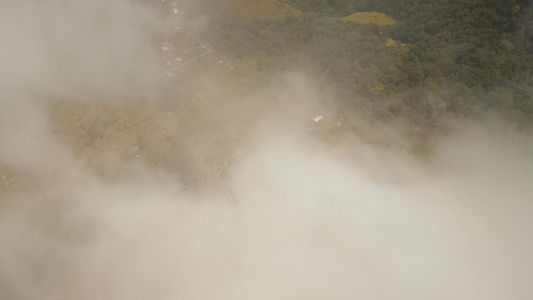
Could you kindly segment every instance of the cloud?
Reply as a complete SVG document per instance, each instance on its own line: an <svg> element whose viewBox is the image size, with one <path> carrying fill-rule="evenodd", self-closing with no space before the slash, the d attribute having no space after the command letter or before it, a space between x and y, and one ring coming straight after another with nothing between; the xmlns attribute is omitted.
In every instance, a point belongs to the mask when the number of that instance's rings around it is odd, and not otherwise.
<svg viewBox="0 0 533 300"><path fill-rule="evenodd" d="M30 199L4 208L2 216L2 273L22 300L55 295L66 298L146 299L150 298L197 299L337 298L404 299L497 299L510 296L520 298L530 294L531 266L528 256L531 251L530 187L527 183L527 175L533 163L531 156L531 141L519 135L509 136L475 127L440 141L441 152L427 165L380 165L380 170L400 179L394 183L371 178L364 161L353 160L327 151L323 144L300 134L285 134L264 130L242 153L230 171L230 180L226 183L234 196L230 202L222 193L200 196L169 190L156 184L134 182L122 182L110 185L88 176L74 187L62 187L60 182L44 196L28 195ZM376 172L377 164L372 164L372 172Z"/></svg>
<svg viewBox="0 0 533 300"><path fill-rule="evenodd" d="M1 5L2 10L0 63L3 69L11 72L3 72L1 79L3 89L14 90L22 90L29 93L50 94L54 96L81 94L95 91L117 94L128 94L127 89L133 89L134 85L146 68L147 61L153 58L150 48L150 36L143 31L143 27L153 22L154 15L140 4L134 5L129 1L28 1L6 2Z"/></svg>

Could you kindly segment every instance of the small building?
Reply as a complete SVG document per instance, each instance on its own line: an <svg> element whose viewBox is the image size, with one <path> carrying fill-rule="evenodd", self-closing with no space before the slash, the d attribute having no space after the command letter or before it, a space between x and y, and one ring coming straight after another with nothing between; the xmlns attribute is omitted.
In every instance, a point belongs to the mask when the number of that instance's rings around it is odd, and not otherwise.
<svg viewBox="0 0 533 300"><path fill-rule="evenodd" d="M173 50L174 50L174 46L171 43L167 42L162 42L161 44L161 48L165 54L166 53L167 53Z"/></svg>
<svg viewBox="0 0 533 300"><path fill-rule="evenodd" d="M319 115L314 118L313 117L313 121L316 123L314 124L317 124L321 123L325 119L323 115Z"/></svg>

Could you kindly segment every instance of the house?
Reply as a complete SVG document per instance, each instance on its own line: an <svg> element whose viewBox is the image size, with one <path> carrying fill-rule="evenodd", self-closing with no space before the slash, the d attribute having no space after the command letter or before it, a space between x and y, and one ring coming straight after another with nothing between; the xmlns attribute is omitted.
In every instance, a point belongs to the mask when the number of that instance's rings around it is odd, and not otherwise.
<svg viewBox="0 0 533 300"><path fill-rule="evenodd" d="M162 42L161 44L161 48L164 53L167 54L172 51L174 50L174 46L171 43L167 42Z"/></svg>

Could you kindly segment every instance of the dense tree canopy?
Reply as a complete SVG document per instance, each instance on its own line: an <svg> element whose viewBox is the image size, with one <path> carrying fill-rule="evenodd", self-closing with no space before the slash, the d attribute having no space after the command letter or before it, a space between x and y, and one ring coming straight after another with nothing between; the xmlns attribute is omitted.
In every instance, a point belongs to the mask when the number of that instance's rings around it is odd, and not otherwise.
<svg viewBox="0 0 533 300"><path fill-rule="evenodd" d="M440 113L470 115L490 111L529 127L533 118L533 17L530 0L501 0L497 1L465 0L402 0L396 1L372 0L284 0L304 13L299 16L288 14L280 18L237 18L223 11L217 11L217 17L209 26L208 37L219 51L266 75L275 74L291 68L301 68L309 71L344 90L346 105L360 103L355 98L367 98L383 118L398 117L409 119L411 122L429 126ZM361 25L356 22L344 22L339 18L359 11L375 11L387 14L396 20L396 26ZM439 99L439 105L435 105L435 98Z"/></svg>

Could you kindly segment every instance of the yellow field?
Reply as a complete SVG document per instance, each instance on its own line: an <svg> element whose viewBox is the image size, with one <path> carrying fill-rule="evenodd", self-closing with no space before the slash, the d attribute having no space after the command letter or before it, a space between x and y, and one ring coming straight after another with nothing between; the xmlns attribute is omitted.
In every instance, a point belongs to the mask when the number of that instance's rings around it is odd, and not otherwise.
<svg viewBox="0 0 533 300"><path fill-rule="evenodd" d="M343 22L354 22L362 24L375 24L379 26L395 25L395 20L387 15L382 13L376 12L358 12L342 18Z"/></svg>
<svg viewBox="0 0 533 300"><path fill-rule="evenodd" d="M303 13L286 4L281 3L274 0L215 0L215 3L220 7L234 15L244 18L252 18L256 17L263 18L271 18L280 17L288 14L292 14L296 16L300 16Z"/></svg>

